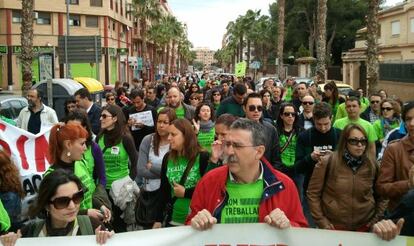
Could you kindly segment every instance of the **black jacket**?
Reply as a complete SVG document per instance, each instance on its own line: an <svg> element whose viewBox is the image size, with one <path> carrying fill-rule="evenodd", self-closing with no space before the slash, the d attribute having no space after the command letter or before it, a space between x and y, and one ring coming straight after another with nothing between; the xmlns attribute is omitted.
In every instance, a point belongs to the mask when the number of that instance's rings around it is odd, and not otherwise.
<svg viewBox="0 0 414 246"><path fill-rule="evenodd" d="M97 135L98 135L99 132L101 127L100 117L102 112L101 108L94 103L88 113L87 113L89 121L91 125L91 129L94 134Z"/></svg>

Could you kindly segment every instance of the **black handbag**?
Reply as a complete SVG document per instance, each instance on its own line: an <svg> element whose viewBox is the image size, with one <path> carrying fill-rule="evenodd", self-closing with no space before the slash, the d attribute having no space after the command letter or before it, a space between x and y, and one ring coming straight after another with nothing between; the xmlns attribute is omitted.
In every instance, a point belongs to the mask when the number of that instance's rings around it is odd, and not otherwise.
<svg viewBox="0 0 414 246"><path fill-rule="evenodd" d="M159 190L151 191L146 191L142 189L139 197L138 198L136 205L135 214L136 221L138 225L145 226L152 226L157 220L157 216L159 209Z"/></svg>

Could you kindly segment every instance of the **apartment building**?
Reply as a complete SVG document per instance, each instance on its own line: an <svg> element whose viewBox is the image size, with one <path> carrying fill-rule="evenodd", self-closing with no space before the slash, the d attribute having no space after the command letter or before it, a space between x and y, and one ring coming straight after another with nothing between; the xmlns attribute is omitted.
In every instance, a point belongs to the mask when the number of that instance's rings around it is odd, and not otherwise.
<svg viewBox="0 0 414 246"><path fill-rule="evenodd" d="M216 62L217 62L214 58L215 51L211 50L206 47L198 47L194 49L194 50L196 54L196 58L195 61L198 62L203 63L204 67L204 69L209 69L211 65L212 64Z"/></svg>
<svg viewBox="0 0 414 246"><path fill-rule="evenodd" d="M118 81L129 81L134 77L139 77L142 69L152 69L139 66L140 48L142 44L139 33L140 29L130 11L132 9L131 0L69 0L69 36L101 36L102 57L97 63L75 63L70 65L70 77L86 76L95 78L106 84ZM45 66L52 67L52 76L56 78L65 77L66 71L63 57L58 57L58 39L67 33L66 0L35 0L34 33L33 47L35 54L32 67L33 71L33 80L37 82L51 75L45 74ZM0 48L0 86L4 89L19 89L22 84L22 80L20 56L21 46L20 42L21 10L21 1L0 0ZM170 12L166 0L160 0L163 11ZM53 57L53 59L44 59L45 56ZM52 64L45 64L45 62L52 60Z"/></svg>
<svg viewBox="0 0 414 246"><path fill-rule="evenodd" d="M378 41L378 57L380 64L380 86L390 91L390 93L402 98L409 98L412 93L412 82L414 82L414 53L414 0L409 0L380 11L378 15L379 22ZM354 48L342 54L343 64L343 81L354 86L354 88L366 86L366 27L357 31L357 38Z"/></svg>

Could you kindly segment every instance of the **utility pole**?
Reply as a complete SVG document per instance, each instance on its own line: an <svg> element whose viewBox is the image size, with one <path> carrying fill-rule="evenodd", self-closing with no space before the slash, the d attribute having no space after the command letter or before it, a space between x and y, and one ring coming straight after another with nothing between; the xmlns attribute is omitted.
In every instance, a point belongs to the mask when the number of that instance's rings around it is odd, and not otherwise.
<svg viewBox="0 0 414 246"><path fill-rule="evenodd" d="M66 74L66 78L71 78L71 68L68 59L68 38L70 34L69 28L70 30L70 26L69 19L70 21L69 6L70 0L66 0L66 27L65 44L65 56Z"/></svg>

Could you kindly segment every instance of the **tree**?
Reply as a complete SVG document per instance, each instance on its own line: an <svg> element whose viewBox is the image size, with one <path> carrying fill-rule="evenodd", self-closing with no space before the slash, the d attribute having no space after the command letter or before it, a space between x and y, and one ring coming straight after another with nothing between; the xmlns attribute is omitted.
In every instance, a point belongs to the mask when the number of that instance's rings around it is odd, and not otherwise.
<svg viewBox="0 0 414 246"><path fill-rule="evenodd" d="M317 27L318 33L317 31L318 36L317 43L317 62L316 73L320 78L323 83L325 81L326 73L325 75L326 67L326 24L327 4L327 0L318 0L318 6L317 21L318 29Z"/></svg>
<svg viewBox="0 0 414 246"><path fill-rule="evenodd" d="M367 81L369 94L374 93L377 89L378 81L379 77L378 70L379 72L378 49L377 37L378 33L378 15L380 0L369 0L369 9L367 17Z"/></svg>
<svg viewBox="0 0 414 246"><path fill-rule="evenodd" d="M33 19L34 11L34 0L22 0L22 11L21 34L21 46L22 50L20 59L21 59L23 79L23 86L22 88L23 96L25 96L32 85L32 69L31 69L33 57L33 25L34 17Z"/></svg>
<svg viewBox="0 0 414 246"><path fill-rule="evenodd" d="M284 74L283 59L284 44L285 26L285 0L278 0L277 5L278 3L278 29L277 50L277 54L279 62L278 65L278 73L279 79L283 80L285 76Z"/></svg>
<svg viewBox="0 0 414 246"><path fill-rule="evenodd" d="M160 8L160 4L158 0L132 0L133 11L132 12L138 23L138 25L141 29L142 49L142 55L144 62L149 61L149 55L147 51L147 38L149 27L148 29L149 24L154 24L160 18L161 14ZM144 68L143 72L145 75L146 71Z"/></svg>

